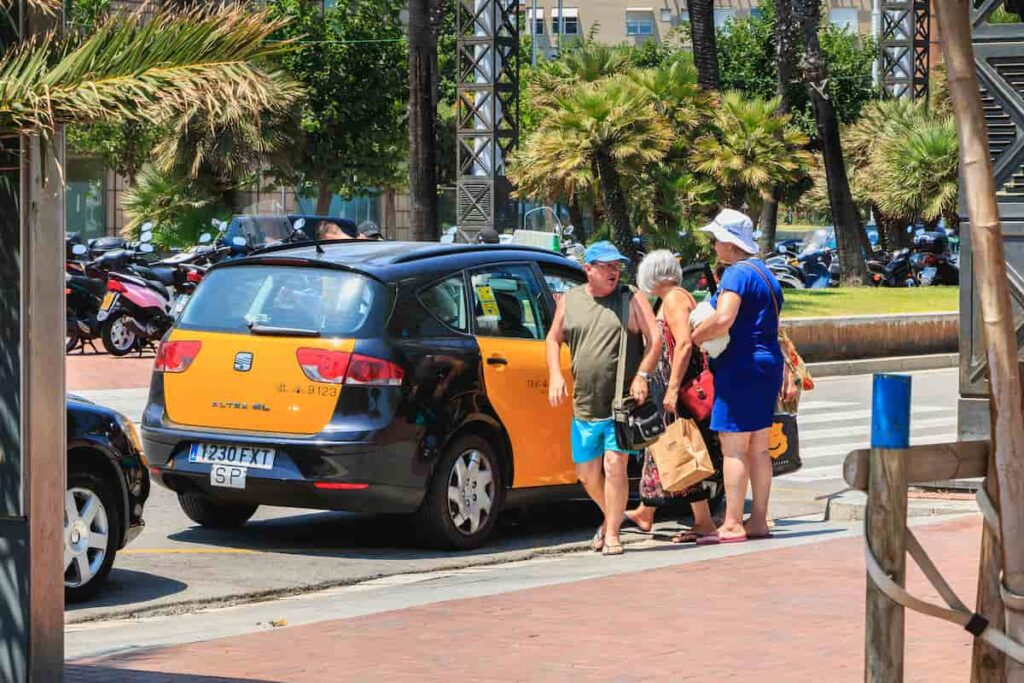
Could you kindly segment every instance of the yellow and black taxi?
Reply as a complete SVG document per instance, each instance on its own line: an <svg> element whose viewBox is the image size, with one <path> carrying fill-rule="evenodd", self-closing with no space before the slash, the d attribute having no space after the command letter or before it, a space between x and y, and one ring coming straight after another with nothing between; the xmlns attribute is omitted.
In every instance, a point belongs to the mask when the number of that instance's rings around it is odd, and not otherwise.
<svg viewBox="0 0 1024 683"><path fill-rule="evenodd" d="M569 451L571 406L549 407L544 339L554 312L554 296L586 280L578 264L550 251L507 245L472 245L353 241L275 247L212 268L159 348L142 433L154 480L177 493L183 512L202 526L243 525L261 504L320 509L413 514L424 541L462 550L481 545L492 531L501 508L534 500L580 495ZM561 356L568 377L568 350Z"/></svg>

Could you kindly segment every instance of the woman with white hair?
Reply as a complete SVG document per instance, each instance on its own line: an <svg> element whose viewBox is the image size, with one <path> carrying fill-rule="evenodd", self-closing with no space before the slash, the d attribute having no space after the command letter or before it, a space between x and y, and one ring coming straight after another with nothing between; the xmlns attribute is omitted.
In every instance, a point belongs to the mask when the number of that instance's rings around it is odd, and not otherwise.
<svg viewBox="0 0 1024 683"><path fill-rule="evenodd" d="M717 532L698 541L702 545L741 542L770 536L767 514L773 467L768 451L770 430L784 378L784 359L779 342L779 315L784 300L781 287L765 264L757 256L759 249L754 239L752 220L741 212L725 209L703 231L710 235L719 263L726 266L717 291L710 302L716 311L693 330L692 342L699 345L728 333L729 341L724 351L711 362L714 377L715 396L710 425L719 435L724 457L723 471L726 502L726 517ZM746 522L743 518L748 482L752 491L752 509Z"/></svg>
<svg viewBox="0 0 1024 683"><path fill-rule="evenodd" d="M680 286L682 275L678 260L669 250L657 250L648 254L642 261L638 269L637 282L643 293L661 299L656 318L662 334L662 350L657 367L650 379L650 394L653 400L660 401L667 415L680 415L679 394L684 381L700 370L703 357L699 350L695 350L691 340L690 314L697 304L691 294ZM665 498L682 498L691 504L694 520L692 530L673 536L672 542L693 542L716 531L708 505L709 491L702 482L682 491L663 494ZM642 530L649 531L653 525L656 508L642 503L638 508L627 513L627 517ZM649 453L645 455L644 482L650 488L660 489L660 482L647 482L648 477L656 477L657 470L648 461L651 457ZM717 451L711 439L712 435L706 422L701 426L710 450Z"/></svg>

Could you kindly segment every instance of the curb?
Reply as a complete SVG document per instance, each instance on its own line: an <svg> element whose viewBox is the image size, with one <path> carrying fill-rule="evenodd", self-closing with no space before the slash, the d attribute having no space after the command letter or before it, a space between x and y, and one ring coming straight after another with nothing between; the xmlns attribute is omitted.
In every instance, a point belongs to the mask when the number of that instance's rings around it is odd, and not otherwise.
<svg viewBox="0 0 1024 683"><path fill-rule="evenodd" d="M861 375L877 373L898 372L908 372L954 368L959 367L959 353L950 353L948 354L934 354L917 356L895 357L810 363L806 365L814 378Z"/></svg>
<svg viewBox="0 0 1024 683"><path fill-rule="evenodd" d="M907 518L913 518L978 513L978 504L972 500L952 500L917 498L909 498L908 504ZM845 522L864 520L867 497L865 493L858 491L849 491L830 499L825 511L825 520Z"/></svg>

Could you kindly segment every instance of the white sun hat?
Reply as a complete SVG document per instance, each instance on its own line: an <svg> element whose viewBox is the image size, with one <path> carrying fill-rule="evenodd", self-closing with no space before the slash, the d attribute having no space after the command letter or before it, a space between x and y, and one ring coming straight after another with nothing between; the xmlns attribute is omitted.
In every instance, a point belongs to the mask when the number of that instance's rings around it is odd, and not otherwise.
<svg viewBox="0 0 1024 683"><path fill-rule="evenodd" d="M741 212L731 209L723 209L711 223L701 228L702 232L710 233L716 240L733 244L737 246L748 254L755 255L759 252L759 248L754 238L753 222L749 217Z"/></svg>

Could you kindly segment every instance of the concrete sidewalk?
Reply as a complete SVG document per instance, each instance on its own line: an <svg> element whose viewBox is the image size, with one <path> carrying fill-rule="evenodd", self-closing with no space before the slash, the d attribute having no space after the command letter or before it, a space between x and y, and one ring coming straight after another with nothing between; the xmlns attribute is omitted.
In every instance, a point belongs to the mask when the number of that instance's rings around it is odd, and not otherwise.
<svg viewBox="0 0 1024 683"><path fill-rule="evenodd" d="M694 561L695 548L675 551L691 560L654 569L464 599L446 600L332 621L328 601L323 601L323 622L271 629L244 635L69 663L68 681L207 683L222 681L295 681L458 680L499 681L611 680L862 681L864 580L861 538L848 536L779 547L776 540L732 546L744 553ZM968 677L972 638L952 625L909 613L907 619L907 681L963 681ZM953 587L969 605L973 602L981 521L973 515L914 528ZM922 598L939 600L917 571L911 569L908 586ZM626 556L663 551L676 546L657 545L645 550L629 549ZM593 563L615 563L625 558L593 558Z"/></svg>

